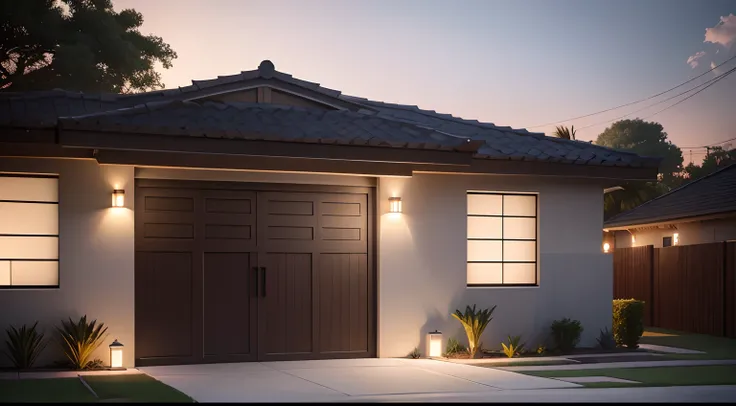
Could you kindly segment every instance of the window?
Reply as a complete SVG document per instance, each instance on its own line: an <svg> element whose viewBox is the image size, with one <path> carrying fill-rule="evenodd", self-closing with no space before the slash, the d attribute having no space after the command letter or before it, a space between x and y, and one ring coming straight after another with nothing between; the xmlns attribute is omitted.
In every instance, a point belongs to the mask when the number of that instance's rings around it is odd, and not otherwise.
<svg viewBox="0 0 736 406"><path fill-rule="evenodd" d="M467 192L467 284L471 286L522 285L537 285L537 194L496 193L492 192Z"/></svg>
<svg viewBox="0 0 736 406"><path fill-rule="evenodd" d="M59 281L58 250L58 181L57 177L0 174L0 288L43 287L58 287Z"/></svg>
<svg viewBox="0 0 736 406"><path fill-rule="evenodd" d="M673 237L671 236L667 236L669 237L663 237L663 247L668 247L673 245Z"/></svg>

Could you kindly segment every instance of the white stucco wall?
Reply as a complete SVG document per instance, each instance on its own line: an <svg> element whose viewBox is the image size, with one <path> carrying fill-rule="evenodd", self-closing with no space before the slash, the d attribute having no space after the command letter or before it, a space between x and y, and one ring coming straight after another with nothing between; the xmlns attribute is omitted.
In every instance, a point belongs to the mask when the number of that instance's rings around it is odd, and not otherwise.
<svg viewBox="0 0 736 406"><path fill-rule="evenodd" d="M601 252L601 232L603 216L603 187L595 184L575 184L547 177L467 176L427 174L416 174L411 178L379 178L379 304L378 309L379 357L405 356L417 345L424 354L426 333L437 328L444 333L444 340L454 337L467 344L463 328L449 313L473 304L483 307L498 305L482 340L485 348L497 349L508 335L521 335L528 346L536 346L548 336L550 322L565 317L580 320L585 329L579 346L593 346L600 329L611 326L612 288L612 258ZM496 287L470 288L466 286L466 194L467 190L539 192L539 287ZM387 214L389 196L402 196L403 215Z"/></svg>
<svg viewBox="0 0 736 406"><path fill-rule="evenodd" d="M381 357L404 356L417 345L423 352L425 333L436 328L465 342L461 325L448 315L467 304L483 306L498 305L494 317L484 336L485 348L498 348L507 335L521 335L530 346L536 345L546 334L552 320L564 317L579 319L585 328L581 345L594 345L598 330L611 324L612 272L611 256L601 254L602 186L549 178L415 174L412 178L383 177L378 180L378 350ZM374 179L362 177L205 171L135 169L127 166L100 166L95 161L17 158L1 158L0 172L54 173L59 175L60 289L0 290L0 329L15 324L38 322L49 337L62 318L79 318L83 313L108 325L109 337L94 356L109 363L107 346L115 337L125 344L125 366L134 366L134 176L140 177L268 182L370 185ZM466 190L539 192L539 287L466 288ZM43 365L62 357L56 342L51 342L37 365ZM397 216L388 214L388 196L402 196L404 214ZM112 189L125 188L126 208L110 208Z"/></svg>
<svg viewBox="0 0 736 406"><path fill-rule="evenodd" d="M718 242L729 240L736 240L736 217L688 222L674 224L674 228L670 227L666 227L643 229L632 229L630 235L629 231L615 231L615 246L619 248L624 248L634 246L639 246L652 245L656 248L661 248L663 243L663 237L671 236L675 233L678 233L679 242L678 245L688 245ZM632 242L631 234L635 235L635 242Z"/></svg>
<svg viewBox="0 0 736 406"><path fill-rule="evenodd" d="M59 348L54 327L63 319L71 318L75 320L86 314L89 319L96 319L108 326L108 337L93 356L109 365L109 343L116 338L125 345L124 362L127 367L133 367L134 341L134 303L132 299L134 290L134 218L133 213L134 191L133 168L122 166L100 166L95 161L16 158L0 158L0 172L17 172L59 174L59 243L60 287L56 289L0 290L0 330L4 338L0 342L4 347L5 329L10 325L33 324L36 320L47 338L52 338L36 365L42 366L64 358ZM111 208L111 193L116 186L125 190L125 208ZM0 356L0 365L9 365L9 360Z"/></svg>

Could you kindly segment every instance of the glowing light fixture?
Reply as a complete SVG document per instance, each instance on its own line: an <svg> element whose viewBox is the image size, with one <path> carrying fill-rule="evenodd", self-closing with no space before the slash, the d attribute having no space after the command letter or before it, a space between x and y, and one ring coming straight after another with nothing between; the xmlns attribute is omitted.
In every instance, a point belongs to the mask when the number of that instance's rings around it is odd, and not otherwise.
<svg viewBox="0 0 736 406"><path fill-rule="evenodd" d="M112 198L112 207L123 207L124 205L124 199L125 191L121 189L116 189L113 191Z"/></svg>
<svg viewBox="0 0 736 406"><path fill-rule="evenodd" d="M389 200L389 212L392 213L402 213L402 202L401 197L390 197Z"/></svg>
<svg viewBox="0 0 736 406"><path fill-rule="evenodd" d="M632 235L631 239L632 245L636 243L636 239L634 235Z"/></svg>
<svg viewBox="0 0 736 406"><path fill-rule="evenodd" d="M604 253L609 253L610 249L610 244L607 242L603 244L603 249Z"/></svg>
<svg viewBox="0 0 736 406"><path fill-rule="evenodd" d="M673 245L678 245L679 241L679 235L678 233L674 233L673 236Z"/></svg>
<svg viewBox="0 0 736 406"><path fill-rule="evenodd" d="M110 364L112 369L123 369L123 351L124 345L116 339L109 345L110 353Z"/></svg>
<svg viewBox="0 0 736 406"><path fill-rule="evenodd" d="M436 330L427 334L427 356L431 358L434 357L442 357L442 333Z"/></svg>

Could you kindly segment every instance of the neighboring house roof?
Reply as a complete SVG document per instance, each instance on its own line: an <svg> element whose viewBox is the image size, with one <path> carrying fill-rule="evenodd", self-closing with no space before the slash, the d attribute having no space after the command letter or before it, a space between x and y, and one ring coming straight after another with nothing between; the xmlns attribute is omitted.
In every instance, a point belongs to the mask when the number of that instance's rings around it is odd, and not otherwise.
<svg viewBox="0 0 736 406"><path fill-rule="evenodd" d="M512 160L642 168L657 168L660 160L595 145L587 142L566 140L524 130L464 119L411 106L387 103L343 95L337 91L278 72L269 61L265 61L255 70L209 80L195 81L189 86L130 95L106 94L84 94L57 90L45 92L13 93L0 93L0 126L23 128L53 128L61 121L63 127L99 131L118 131L124 128L126 132L169 134L224 138L261 139L297 142L312 142L458 150L473 152L475 158L498 160ZM287 106L195 100L215 95L264 85L275 86L291 91L296 89L321 102L335 106L340 110L330 111Z"/></svg>
<svg viewBox="0 0 736 406"><path fill-rule="evenodd" d="M733 164L711 174L694 181L647 202L631 210L618 214L604 223L604 228L640 225L723 213L736 212L736 164Z"/></svg>

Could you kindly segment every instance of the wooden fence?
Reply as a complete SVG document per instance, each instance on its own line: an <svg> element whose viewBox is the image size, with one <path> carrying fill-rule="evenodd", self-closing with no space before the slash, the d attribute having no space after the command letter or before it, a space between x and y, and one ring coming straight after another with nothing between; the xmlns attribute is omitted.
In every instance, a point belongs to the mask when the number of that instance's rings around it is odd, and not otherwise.
<svg viewBox="0 0 736 406"><path fill-rule="evenodd" d="M645 325L683 331L736 338L736 243L732 242L654 248L649 246L615 249L614 254L614 298L635 298L646 302L644 319Z"/></svg>

